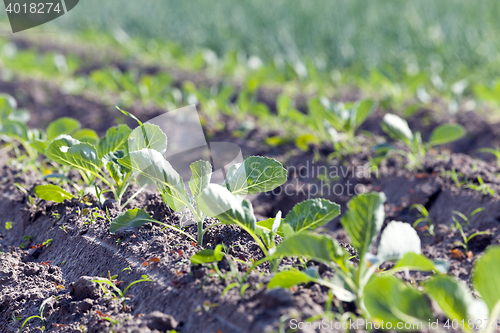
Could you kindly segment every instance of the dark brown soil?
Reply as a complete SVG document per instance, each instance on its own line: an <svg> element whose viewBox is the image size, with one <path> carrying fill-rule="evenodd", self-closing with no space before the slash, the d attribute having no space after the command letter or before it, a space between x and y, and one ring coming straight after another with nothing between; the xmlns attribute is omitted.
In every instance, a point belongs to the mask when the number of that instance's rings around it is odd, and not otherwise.
<svg viewBox="0 0 500 333"><path fill-rule="evenodd" d="M234 288L222 297L222 291L231 281L218 279L209 268L192 266L188 258L201 249L185 237L156 225L149 224L139 229L120 231L113 235L108 233L109 221L100 217L90 225L88 216L82 216L82 208L99 208L96 202L87 207L76 200L63 204L42 202L38 209L30 210L26 196L13 183L18 183L29 191L43 182L38 174L17 171L6 164L6 156L2 155L0 178L0 252L0 319L0 332L17 332L25 318L36 314L43 301L52 296L44 311L49 333L57 330L54 324L67 325L58 328L59 332L76 332L81 324L91 332L108 332L112 324L97 314L102 313L120 322L112 328L118 332L143 332L175 330L182 332L257 332L279 331L280 321L286 322L290 317L306 319L323 311L328 292L316 285L301 286L293 291L280 289L266 290L265 284L270 278L265 267L251 274L247 281L251 285L242 297ZM230 135L239 124L228 118L225 131L213 133L212 140L234 142L241 146L245 156L259 154L278 158L290 172L287 183L275 191L252 198L256 213L263 217L273 216L280 210L285 214L298 202L314 197L324 197L341 204L343 213L357 185L363 191L382 191L387 195L386 222L397 220L412 223L417 219L417 212L409 208L416 203L426 206L436 233L433 237L425 230L419 230L425 256L449 260L451 274L469 283L473 261L490 245L500 242L500 200L498 195L485 195L465 186L477 183L478 175L497 194L500 190L499 166L489 156L482 160L471 157L478 148L495 146L500 140L498 129L472 112L457 115L453 120L464 125L468 131L467 137L443 149L431 151L421 171L415 172L406 171L401 160L391 159L382 163L380 168L360 175L351 173L368 164L373 153L368 149L339 161L328 158L333 149L328 143L304 153L289 144L272 148L263 144L264 138L272 134L256 129L239 138ZM0 81L0 91L12 94L31 115L30 125L43 128L57 117L70 116L79 120L84 127L92 128L102 135L109 126L125 120L115 109L98 98L63 94L58 88L42 81ZM221 226L210 230L206 235L205 246L211 247L223 242L229 249L228 256L249 262L262 256L256 244L235 226ZM117 300L110 301L90 279L108 276L108 272L126 285L146 274L155 281L136 284L129 290L134 297L127 301L127 312ZM463 251L455 242L462 240L452 221L452 212L456 210L467 215L480 206L486 209L472 218L470 228L465 228L468 235L478 230L490 231L491 235L475 237L470 244L473 257L459 258L454 250ZM156 219L174 225L178 224L180 215L167 210L157 193L144 192L131 202L130 207L144 208ZM420 123L418 114L410 120L411 127L422 131L425 140L433 129L445 120L432 118L430 123ZM348 247L349 239L336 219L322 229ZM162 110L145 108L137 106L132 111L143 120L161 114ZM380 112L369 118L365 128L379 134ZM326 186L317 176L324 170L340 175ZM453 170L463 174L461 178L465 185L458 188L447 173ZM41 249L20 249L21 243L27 247L39 244L52 238L51 246ZM34 319L27 325L26 332L35 332L41 321ZM426 278L425 274L411 272L402 278L421 280ZM147 260L157 256L161 261L144 267L142 258ZM229 272L229 263L225 260L220 263L222 272ZM119 213L118 209L110 208L111 219ZM189 227L186 232L194 236L196 227ZM5 222L12 222L12 229L5 229ZM323 276L331 276L332 272L325 270ZM18 315L23 321L12 320ZM347 311L353 306L345 304Z"/></svg>

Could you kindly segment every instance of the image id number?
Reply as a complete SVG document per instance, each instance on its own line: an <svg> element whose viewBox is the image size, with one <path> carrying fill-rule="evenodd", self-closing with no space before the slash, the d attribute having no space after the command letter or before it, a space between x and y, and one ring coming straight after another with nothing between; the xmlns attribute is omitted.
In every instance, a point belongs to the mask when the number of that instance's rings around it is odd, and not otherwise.
<svg viewBox="0 0 500 333"><path fill-rule="evenodd" d="M32 3L28 4L10 3L6 9L7 13L14 13L16 14L21 13L28 14L26 13L37 14L46 14L54 12L60 13L62 10L60 7L60 3L56 3L54 6L54 3Z"/></svg>

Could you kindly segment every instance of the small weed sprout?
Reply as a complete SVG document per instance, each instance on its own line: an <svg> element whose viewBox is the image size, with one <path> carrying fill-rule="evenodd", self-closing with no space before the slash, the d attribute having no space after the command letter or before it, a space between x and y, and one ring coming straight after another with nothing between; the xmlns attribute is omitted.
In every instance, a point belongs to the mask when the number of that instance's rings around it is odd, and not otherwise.
<svg viewBox="0 0 500 333"><path fill-rule="evenodd" d="M461 236L462 236L463 242L458 241L454 244L464 248L466 255L469 255L469 244L470 240L477 236L482 235L491 234L491 232L487 231L479 231L467 236L463 229L462 225L457 220L454 215L452 218L455 223L457 230L459 231ZM470 227L470 223L469 219L474 215L483 210L485 209L483 208L478 208L471 213L468 218L461 213L456 211L453 211L453 213L461 217L465 220L468 225L468 227Z"/></svg>
<svg viewBox="0 0 500 333"><path fill-rule="evenodd" d="M61 217L60 213L58 212L52 212L51 215L57 222Z"/></svg>
<svg viewBox="0 0 500 333"><path fill-rule="evenodd" d="M20 248L27 248L31 242L34 237L35 236L31 236L27 235L23 237L23 241L25 242L21 243Z"/></svg>
<svg viewBox="0 0 500 333"><path fill-rule="evenodd" d="M467 227L471 228L470 227L470 219L477 214L485 210L485 208L481 207L480 207L471 212L468 216L466 216L462 213L457 211L452 211L452 214L456 215L463 219L466 223ZM454 215L453 217L452 217L455 222L458 222L455 217Z"/></svg>
<svg viewBox="0 0 500 333"><path fill-rule="evenodd" d="M137 283L146 282L152 282L153 280L146 275L142 275L141 279L131 282L123 291L117 287L116 282L112 279L114 276L109 279L95 280L90 280L93 282L98 283L104 292L106 296L111 296L110 300L115 299L119 300L121 302L124 311L127 311L126 302L129 299L133 297L133 295L127 295L126 293L130 287ZM106 286L107 285L112 288L113 291L109 290Z"/></svg>
<svg viewBox="0 0 500 333"><path fill-rule="evenodd" d="M43 301L39 309L39 315L32 316L27 318L23 323L20 329L19 333L23 333L22 332L27 323L32 319L40 319L42 326L36 328L40 329L43 333L46 329L46 319L43 314L43 312L48 301L55 297L53 296L52 296Z"/></svg>
<svg viewBox="0 0 500 333"><path fill-rule="evenodd" d="M417 227L420 223L425 222L426 226L422 229L428 231L430 235L434 236L435 235L434 231L434 227L435 227L430 218L427 210L424 205L419 204L415 204L410 207L410 210L415 209L417 209L419 213L420 217L413 223L413 228L417 228Z"/></svg>
<svg viewBox="0 0 500 333"><path fill-rule="evenodd" d="M22 318L19 316L17 316L15 311L13 311L12 314L12 322L17 322L21 320Z"/></svg>
<svg viewBox="0 0 500 333"><path fill-rule="evenodd" d="M464 185L463 181L460 181L460 178L463 178L465 175L462 173L458 173L454 167L453 166L452 170L444 171L441 173L441 177L446 178L444 177L449 177L453 182L458 189Z"/></svg>
<svg viewBox="0 0 500 333"><path fill-rule="evenodd" d="M456 124L447 124L437 127L432 133L428 143L423 141L420 132L413 133L409 127L407 121L393 114L385 114L381 125L384 132L391 138L404 144L407 149L398 149L386 144L376 147L376 152L381 148L386 156L393 154L400 155L407 158L407 165L408 169L412 170L421 168L427 152L433 147L455 141L463 137L466 133L465 129L460 125Z"/></svg>
<svg viewBox="0 0 500 333"><path fill-rule="evenodd" d="M465 185L465 188L473 189L482 195L489 195L493 196L495 195L495 191L488 185L484 183L484 181L481 176L477 176L477 180L479 184L471 183Z"/></svg>

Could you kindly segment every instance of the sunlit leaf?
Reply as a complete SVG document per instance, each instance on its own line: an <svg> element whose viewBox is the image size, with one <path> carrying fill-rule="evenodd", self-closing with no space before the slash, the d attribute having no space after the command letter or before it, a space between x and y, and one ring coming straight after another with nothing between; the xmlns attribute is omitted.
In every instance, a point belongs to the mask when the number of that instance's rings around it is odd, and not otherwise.
<svg viewBox="0 0 500 333"><path fill-rule="evenodd" d="M386 199L384 193L371 192L369 193L359 195L350 200L347 205L348 211L341 217L341 223L349 236L350 237L352 246L356 249L359 255L362 256L370 250L375 238L382 226L385 217L384 206Z"/></svg>
<svg viewBox="0 0 500 333"><path fill-rule="evenodd" d="M449 143L457 140L461 138L466 134L466 130L463 126L456 124L445 124L438 127L433 131L429 140L429 144L433 146Z"/></svg>
<svg viewBox="0 0 500 333"><path fill-rule="evenodd" d="M136 227L140 227L147 223L153 223L158 221L154 219L144 210L137 208L133 209L130 209L126 211L121 213L111 222L110 227L110 233L114 234L118 229L126 227L129 228Z"/></svg>
<svg viewBox="0 0 500 333"><path fill-rule="evenodd" d="M99 158L101 158L109 153L117 150L122 148L128 140L129 136L132 131L127 125L121 124L121 125L109 128L106 133L104 137L100 140L97 147L98 153Z"/></svg>
<svg viewBox="0 0 500 333"><path fill-rule="evenodd" d="M382 129L390 136L395 139L401 140L405 142L409 142L413 140L413 134L408 125L407 121L393 114L386 114L383 119L382 124Z"/></svg>
<svg viewBox="0 0 500 333"><path fill-rule="evenodd" d="M93 146L87 143L81 143L77 140L74 139L69 136L63 135L50 143L50 144L46 150L46 156L54 161L63 165L67 165L80 170L88 171L96 175L99 174L101 167L101 161L98 159L96 150Z"/></svg>
<svg viewBox="0 0 500 333"><path fill-rule="evenodd" d="M192 194L195 198L199 196L202 191L207 187L210 182L211 177L212 173L212 167L210 163L206 161L200 160L191 164L190 166L192 173L191 180L190 178L189 184Z"/></svg>
<svg viewBox="0 0 500 333"><path fill-rule="evenodd" d="M44 200L58 202L56 203L61 203L67 199L69 200L76 197L58 186L50 184L44 185L39 185L34 188L34 193L40 198Z"/></svg>
<svg viewBox="0 0 500 333"><path fill-rule="evenodd" d="M67 117L62 117L50 123L47 128L47 139L50 141L61 135L66 134L70 134L75 131L78 130L81 126L80 122L75 119Z"/></svg>
<svg viewBox="0 0 500 333"><path fill-rule="evenodd" d="M277 248L273 256L278 257L287 257L302 256L311 260L315 260L327 263L335 262L342 267L345 268L345 261L348 254L338 243L337 241L324 235L318 235L306 233L299 233L286 238L283 241Z"/></svg>
<svg viewBox="0 0 500 333"><path fill-rule="evenodd" d="M426 296L413 287L406 285L403 281L391 276L373 276L365 287L364 294L364 304L372 319L380 322L382 320L386 323L392 323L392 327L397 327L398 323L421 323L426 326L430 320L433 320L433 312L429 301Z"/></svg>
<svg viewBox="0 0 500 333"><path fill-rule="evenodd" d="M200 194L197 200L198 205L202 212L211 217L218 218L222 223L229 224L235 224L240 223L252 230L255 230L256 226L256 222L252 207L250 203L235 196L224 187L216 184L209 184Z"/></svg>
<svg viewBox="0 0 500 333"><path fill-rule="evenodd" d="M318 199L310 199L295 205L291 211L285 216L285 222L291 226L295 232L306 230L311 230L319 227L327 223L340 214L340 206L326 199L316 198Z"/></svg>
<svg viewBox="0 0 500 333"><path fill-rule="evenodd" d="M287 178L287 171L279 162L271 158L257 156L253 156L248 158L241 164L230 174L228 173L225 183L226 187L235 195L244 195L270 191L283 184Z"/></svg>

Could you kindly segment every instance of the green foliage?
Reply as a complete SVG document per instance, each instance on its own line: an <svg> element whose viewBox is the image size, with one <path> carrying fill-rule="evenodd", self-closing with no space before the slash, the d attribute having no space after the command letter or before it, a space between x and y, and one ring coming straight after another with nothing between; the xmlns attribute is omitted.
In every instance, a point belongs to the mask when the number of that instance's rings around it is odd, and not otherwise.
<svg viewBox="0 0 500 333"><path fill-rule="evenodd" d="M453 219L455 223L455 225L459 231L461 236L462 236L463 242L455 242L456 245L460 245L464 248L466 253L468 253L469 249L469 243L471 239L477 236L482 235L491 234L491 232L487 231L479 231L467 236L463 229L461 225L456 219L454 216Z"/></svg>
<svg viewBox="0 0 500 333"><path fill-rule="evenodd" d="M51 141L57 137L64 134L70 134L78 130L81 126L80 122L74 119L66 117L61 117L49 124L46 131L48 140Z"/></svg>
<svg viewBox="0 0 500 333"><path fill-rule="evenodd" d="M235 195L242 195L253 194L270 191L283 184L286 180L287 176L287 172L279 162L271 158L256 156L248 157L242 164L232 166L228 172L227 177L224 184L231 193Z"/></svg>
<svg viewBox="0 0 500 333"><path fill-rule="evenodd" d="M195 162L190 165L190 167L192 174L189 184L190 190L194 198L200 197L199 196L208 185L210 183L212 172L212 167L210 163L206 161L201 160Z"/></svg>
<svg viewBox="0 0 500 333"><path fill-rule="evenodd" d="M99 284L101 288L104 292L106 296L111 297L111 299L115 299L119 300L122 304L123 310L127 312L126 301L132 297L126 294L130 287L138 283L147 282L152 282L153 280L144 274L141 279L136 280L130 283L123 291L117 287L115 281L109 279L91 280L91 281ZM108 289L109 287L114 291ZM104 286L109 286L108 288Z"/></svg>
<svg viewBox="0 0 500 333"><path fill-rule="evenodd" d="M325 199L316 198L318 199L310 199L295 205L291 211L287 214L284 222L292 227L294 232L298 232L306 230L311 230L319 227L329 222L339 215L340 215L340 206Z"/></svg>
<svg viewBox="0 0 500 333"><path fill-rule="evenodd" d="M311 282L315 280L315 279L304 272L300 271L296 269L292 268L292 269L285 271L280 272L274 275L274 276L268 284L268 288L271 289L277 287L285 288L289 288L295 285Z"/></svg>
<svg viewBox="0 0 500 333"><path fill-rule="evenodd" d="M475 262L472 280L475 288L480 294L490 310L490 318L494 321L500 314L499 312L495 313L497 317L493 317L493 311L498 309L498 304L500 301L500 281L497 277L500 269L500 246L494 246L487 249L484 255Z"/></svg>
<svg viewBox="0 0 500 333"><path fill-rule="evenodd" d="M401 142L406 146L406 150L393 148L386 151L386 155L397 154L406 157L408 162L407 167L411 169L420 169L428 149L435 146L453 142L463 137L466 133L465 129L460 125L456 124L447 124L439 126L432 132L429 142L425 144L422 140L420 132L413 133L405 120L393 114L385 114L381 125L383 130L393 139Z"/></svg>
<svg viewBox="0 0 500 333"><path fill-rule="evenodd" d="M464 319L466 323L469 319L475 320L481 317L475 317L475 313L480 306L479 305L480 300L475 300L466 285L448 276L440 275L435 275L424 283L424 291L436 301L448 319L460 321ZM471 331L466 324L466 330ZM487 312L483 315L487 316Z"/></svg>
<svg viewBox="0 0 500 333"><path fill-rule="evenodd" d="M56 185L49 184L47 185L39 185L34 188L34 193L40 198L44 200L57 202L58 203L64 202L64 200L71 200L72 198L76 198L75 196Z"/></svg>
<svg viewBox="0 0 500 333"><path fill-rule="evenodd" d="M224 256L222 252L222 245L218 244L213 250L211 249L205 249L198 252L190 258L191 262L191 263L195 265L200 264L216 262L222 260L223 256Z"/></svg>
<svg viewBox="0 0 500 333"><path fill-rule="evenodd" d="M384 205L386 198L383 193L373 193L363 194L355 197L349 201L348 206L349 210L345 213L341 219L341 223L351 239L351 243L361 257L370 250L377 234L380 230L385 216L384 209Z"/></svg>
<svg viewBox="0 0 500 333"><path fill-rule="evenodd" d="M364 302L371 318L378 321L382 320L387 323L392 323L393 327L397 327L398 322L413 323L427 323L434 318L430 303L426 296L413 287L407 285L397 278L390 276L374 276L368 283L365 291Z"/></svg>
<svg viewBox="0 0 500 333"><path fill-rule="evenodd" d="M356 131L361 125L375 109L377 104L374 100L367 99L354 103L331 103L328 99L324 98L313 98L308 101L308 111L310 115L308 125L324 140L328 140L333 142L337 151L344 153L354 153L358 148L358 144L356 136Z"/></svg>
<svg viewBox="0 0 500 333"><path fill-rule="evenodd" d="M203 239L203 221L206 216L217 217L223 224L237 224L252 235L256 240L256 221L251 204L236 195L254 194L271 190L282 184L286 181L286 171L279 162L272 159L261 157L250 157L241 164L231 166L223 186L209 183L212 171L210 163L203 161L194 162L191 166L192 175L189 185L194 198L189 197L182 178L165 159L162 154L167 148L167 137L157 125L143 124L128 112L121 110L124 114L132 117L138 121L139 126L132 131L128 144L128 154L118 160L120 165L141 175L142 179L152 183L156 185L166 205L176 211L181 211L186 207L192 212L198 225L198 242L201 246ZM266 252L264 244L259 241L262 249Z"/></svg>
<svg viewBox="0 0 500 333"><path fill-rule="evenodd" d="M43 313L46 305L50 300L54 298L54 296L51 296L43 301L39 309L39 315L32 316L26 319L23 323L19 331L19 333L23 333L22 332L27 323L32 319L39 319L41 322L42 326L39 328L42 332L46 330L46 319Z"/></svg>
<svg viewBox="0 0 500 333"><path fill-rule="evenodd" d="M428 231L429 234L433 236L435 235L434 230L435 225L434 224L431 219L427 210L422 204L415 204L410 207L410 210L415 209L419 212L420 216L413 224L413 228L417 228L417 227L420 223L425 222L426 224L425 230Z"/></svg>
<svg viewBox="0 0 500 333"><path fill-rule="evenodd" d="M139 227L147 223L158 222L154 219L145 211L143 209L135 208L136 209L131 209L121 213L113 220L110 226L109 230L112 235L119 229L125 227L131 228L132 227Z"/></svg>
<svg viewBox="0 0 500 333"><path fill-rule="evenodd" d="M130 209L119 214L116 218L111 221L109 230L112 235L121 228L127 228L140 227L147 223L156 223L173 230L193 240L193 238L180 229L152 218L145 210L137 208L133 208L135 209Z"/></svg>
<svg viewBox="0 0 500 333"><path fill-rule="evenodd" d="M255 231L256 227L256 221L250 201L242 200L230 193L228 189L222 186L215 184L209 184L203 191L198 198L197 202L201 210L202 211L209 216L217 218L224 224L241 224L252 231Z"/></svg>
<svg viewBox="0 0 500 333"><path fill-rule="evenodd" d="M123 158L126 147L128 136L132 131L125 125L120 125L109 129L104 137L95 145L96 140L87 140L95 143L82 142L64 133L75 129L77 124L64 117L63 121L51 127L52 136L57 135L56 139L50 142L45 151L45 155L53 161L62 165L68 166L79 171L87 185L91 185L98 177L109 189L113 194L115 199L120 202L122 197L130 183L130 177L133 171L123 165L118 163L119 158ZM89 138L88 133L81 133L80 138Z"/></svg>
<svg viewBox="0 0 500 333"><path fill-rule="evenodd" d="M286 280L287 274L281 273L273 282L273 286L288 287L293 284L313 281L330 288L335 296L341 300L355 301L357 306L366 318L372 318L387 321L422 321L432 317L432 312L425 296L416 289L408 287L402 282L389 276L374 276L378 267L387 260L396 262L394 269L383 274L393 274L399 271L408 269L439 272L448 269L441 263L431 261L420 254L421 243L417 234L411 226L403 222L391 221L382 233L377 257L369 253L375 238L380 231L385 217L383 206L386 199L384 194L372 192L354 197L348 204L349 211L341 218L341 222L358 254L359 262L356 267L350 262L348 253L333 239L326 236L303 232L287 236L285 232L284 240L273 252L273 258L290 257L304 257L310 260L320 261L334 268L336 275L336 281L329 281L319 277L309 278L294 271L289 276L291 280ZM421 304L423 308L415 311L407 300ZM400 291L402 295L393 295ZM377 307L383 305L382 310Z"/></svg>

